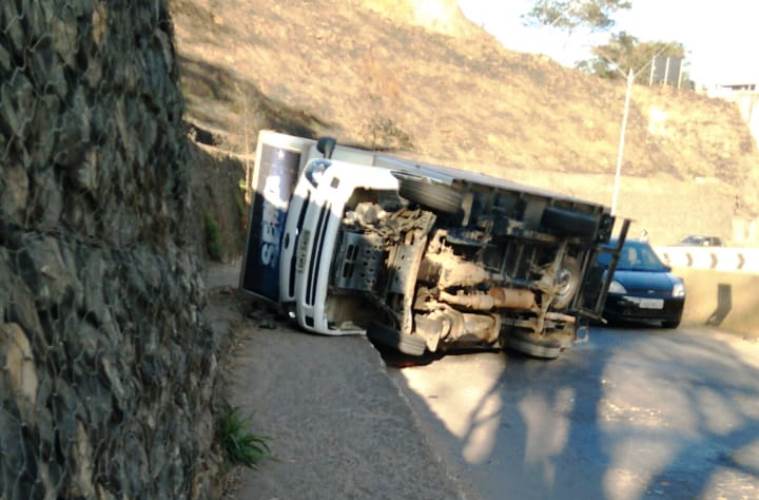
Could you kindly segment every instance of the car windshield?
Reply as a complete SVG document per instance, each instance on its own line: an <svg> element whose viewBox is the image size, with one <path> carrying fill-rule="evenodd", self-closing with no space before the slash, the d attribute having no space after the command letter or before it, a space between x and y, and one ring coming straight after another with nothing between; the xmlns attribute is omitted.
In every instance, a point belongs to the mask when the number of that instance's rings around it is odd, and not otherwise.
<svg viewBox="0 0 759 500"><path fill-rule="evenodd" d="M666 269L657 256L649 244L643 242L627 241L624 245L620 254L620 258L616 270L647 271L665 271ZM598 263L605 268L609 266L611 255L605 253L598 256Z"/></svg>
<svg viewBox="0 0 759 500"><path fill-rule="evenodd" d="M681 243L688 244L697 244L699 245L704 243L705 239L706 238L695 236L691 236L684 238L681 242Z"/></svg>
<svg viewBox="0 0 759 500"><path fill-rule="evenodd" d="M680 244L686 245L707 246L721 246L722 242L720 238L715 236L691 235L681 240Z"/></svg>

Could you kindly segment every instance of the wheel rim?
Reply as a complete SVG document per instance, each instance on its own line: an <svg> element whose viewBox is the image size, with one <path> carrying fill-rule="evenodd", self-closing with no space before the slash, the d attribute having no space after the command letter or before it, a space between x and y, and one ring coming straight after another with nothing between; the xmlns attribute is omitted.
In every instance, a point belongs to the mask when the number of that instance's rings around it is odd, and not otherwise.
<svg viewBox="0 0 759 500"><path fill-rule="evenodd" d="M579 288L580 277L579 274L579 269L573 259L564 262L563 266L556 275L555 283L556 287L556 294L554 298L554 308L561 309L567 307Z"/></svg>

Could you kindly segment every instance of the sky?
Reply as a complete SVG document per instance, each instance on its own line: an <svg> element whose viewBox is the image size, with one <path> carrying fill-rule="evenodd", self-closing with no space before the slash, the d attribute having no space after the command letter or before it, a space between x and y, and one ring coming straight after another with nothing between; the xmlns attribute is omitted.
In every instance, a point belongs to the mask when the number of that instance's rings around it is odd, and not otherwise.
<svg viewBox="0 0 759 500"><path fill-rule="evenodd" d="M759 83L759 0L631 0L632 9L614 15L616 23L612 31L626 31L642 41L675 41L683 43L686 49L690 75L697 85L712 86L716 84ZM608 42L609 33L590 33L580 30L570 35L563 31L550 28L532 28L523 26L520 16L530 10L532 2L528 0L459 0L460 7L468 18L494 35L505 47L516 51L546 54L564 65L573 66L575 62L590 57L590 47Z"/></svg>

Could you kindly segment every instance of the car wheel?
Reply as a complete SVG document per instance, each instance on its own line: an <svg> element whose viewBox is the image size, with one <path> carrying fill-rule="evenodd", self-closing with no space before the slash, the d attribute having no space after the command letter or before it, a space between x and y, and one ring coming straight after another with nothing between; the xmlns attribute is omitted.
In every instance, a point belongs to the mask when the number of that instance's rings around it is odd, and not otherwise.
<svg viewBox="0 0 759 500"><path fill-rule="evenodd" d="M425 181L426 180L404 176L399 176L399 192L400 196L408 200L435 211L451 214L455 214L461 209L463 194L459 191L447 185Z"/></svg>
<svg viewBox="0 0 759 500"><path fill-rule="evenodd" d="M377 323L371 323L367 330L367 336L378 343L393 348L404 354L415 356L422 356L426 350L426 342L421 337L414 335L403 334L391 327Z"/></svg>
<svg viewBox="0 0 759 500"><path fill-rule="evenodd" d="M663 327L669 329L677 329L681 322L681 318L678 318L678 319L670 321L663 321L662 324Z"/></svg>

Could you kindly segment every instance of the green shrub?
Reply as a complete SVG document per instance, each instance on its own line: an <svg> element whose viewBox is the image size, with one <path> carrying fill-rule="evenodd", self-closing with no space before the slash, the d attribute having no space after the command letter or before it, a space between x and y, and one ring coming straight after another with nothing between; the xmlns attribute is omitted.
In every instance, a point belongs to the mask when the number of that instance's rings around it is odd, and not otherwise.
<svg viewBox="0 0 759 500"><path fill-rule="evenodd" d="M218 438L225 453L228 462L234 465L242 465L252 469L256 469L260 461L270 456L270 450L266 438L256 435L249 431L251 424L249 419L241 416L239 408L226 405L218 424Z"/></svg>
<svg viewBox="0 0 759 500"><path fill-rule="evenodd" d="M244 193L239 193L234 197L238 212L241 228L244 235L247 231L248 221L248 206L244 198Z"/></svg>
<svg viewBox="0 0 759 500"><path fill-rule="evenodd" d="M220 229L219 226L210 214L206 213L204 218L205 226L206 246L209 257L213 260L219 262L222 260L222 250Z"/></svg>

